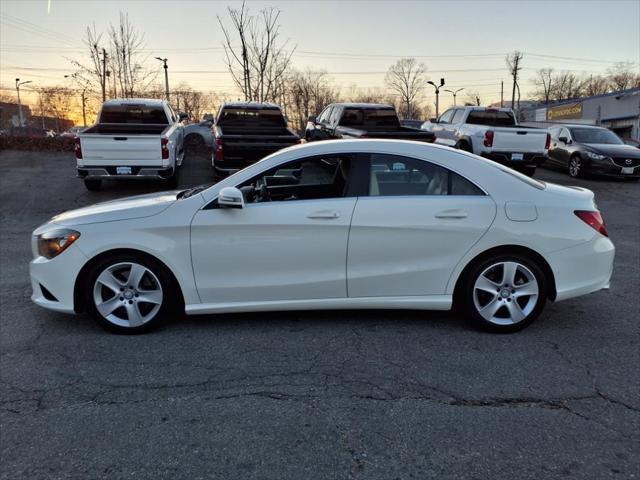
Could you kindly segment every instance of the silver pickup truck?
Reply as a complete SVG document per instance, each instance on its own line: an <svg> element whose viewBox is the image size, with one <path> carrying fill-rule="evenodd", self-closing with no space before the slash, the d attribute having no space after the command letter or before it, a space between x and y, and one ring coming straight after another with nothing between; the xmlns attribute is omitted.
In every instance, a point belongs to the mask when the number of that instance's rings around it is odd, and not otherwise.
<svg viewBox="0 0 640 480"><path fill-rule="evenodd" d="M547 159L550 142L550 137L545 129L539 129L519 126L511 109L465 106L467 107L453 107L447 110L438 118L424 123L421 128L433 132L436 137L436 143L464 150L508 166L531 176L535 173L536 168Z"/></svg>
<svg viewBox="0 0 640 480"><path fill-rule="evenodd" d="M179 168L184 158L184 142L183 121L187 116L176 114L166 101L151 99L123 99L106 101L102 106L96 124L78 133L75 148L78 176L83 179L87 190L100 190L103 179L147 179L151 178L165 180L171 189L177 185Z"/></svg>

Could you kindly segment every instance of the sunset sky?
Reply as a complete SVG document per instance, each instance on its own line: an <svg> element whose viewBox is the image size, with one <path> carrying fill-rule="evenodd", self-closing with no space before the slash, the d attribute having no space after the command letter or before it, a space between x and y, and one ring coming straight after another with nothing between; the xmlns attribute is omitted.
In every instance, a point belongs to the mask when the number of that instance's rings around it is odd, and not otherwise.
<svg viewBox="0 0 640 480"><path fill-rule="evenodd" d="M506 53L517 49L525 52L522 75L524 99L537 69L546 67L588 74L605 73L614 61L631 61L640 64L640 0L618 1L531 1L527 2L443 1L424 1L297 1L247 2L253 13L270 5L281 10L281 35L297 48L293 58L296 68L310 67L327 70L335 83L344 87L354 84L364 87L383 86L385 71L400 57L415 57L424 62L432 80L445 77L448 88L479 92L484 104L500 99L500 81L505 80L505 98L510 98L510 82L504 59ZM104 31L110 23L117 23L119 12L128 13L131 23L144 34L150 66L161 67L155 56L168 57L171 84L185 81L195 88L236 94L223 60L222 39L216 15L225 15L226 6L240 6L240 1L81 1L51 0L50 11L46 0L0 1L1 30L0 41L0 83L3 89L13 89L15 77L33 81L34 86L65 84L64 75L74 71L68 58L81 59L84 53L82 41L86 27L95 24L97 31ZM443 107L452 102L451 94L441 96ZM433 102L433 89L427 91L427 101Z"/></svg>

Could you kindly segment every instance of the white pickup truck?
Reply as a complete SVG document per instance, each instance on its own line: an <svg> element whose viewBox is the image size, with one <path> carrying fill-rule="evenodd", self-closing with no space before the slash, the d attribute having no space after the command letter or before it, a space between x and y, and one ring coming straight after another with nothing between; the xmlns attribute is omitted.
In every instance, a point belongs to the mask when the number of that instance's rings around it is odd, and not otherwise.
<svg viewBox="0 0 640 480"><path fill-rule="evenodd" d="M424 123L421 128L433 132L436 137L435 143L449 146L473 153L513 168L531 176L535 173L536 167L546 160L550 143L550 137L546 130L519 126L511 109L467 106L450 108L437 118Z"/></svg>
<svg viewBox="0 0 640 480"><path fill-rule="evenodd" d="M78 133L75 139L75 148L78 176L83 179L87 190L100 190L103 179L161 179L167 182L171 188L177 187L178 171L184 157L184 134L183 121L187 116L176 114L166 101L153 99L119 99L106 101L102 106L96 124Z"/></svg>

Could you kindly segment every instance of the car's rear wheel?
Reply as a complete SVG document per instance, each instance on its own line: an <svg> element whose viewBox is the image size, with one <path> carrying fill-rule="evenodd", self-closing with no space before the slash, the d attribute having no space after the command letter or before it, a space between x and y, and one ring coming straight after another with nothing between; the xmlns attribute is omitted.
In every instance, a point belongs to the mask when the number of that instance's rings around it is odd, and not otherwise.
<svg viewBox="0 0 640 480"><path fill-rule="evenodd" d="M100 179L85 179L84 182L86 188L91 191L98 191L101 189L102 185L102 180Z"/></svg>
<svg viewBox="0 0 640 480"><path fill-rule="evenodd" d="M470 271L463 290L465 310L473 325L484 330L499 333L508 333L520 330L529 325L543 310L546 300L547 285L544 272L534 261L522 255L507 254L493 256L475 265Z"/></svg>
<svg viewBox="0 0 640 480"><path fill-rule="evenodd" d="M176 303L172 277L161 264L148 258L139 258L133 255L113 255L95 265L89 275L86 290L86 303L88 310L101 326L113 332L129 334L142 333L154 328L168 318L169 314L175 311Z"/></svg>
<svg viewBox="0 0 640 480"><path fill-rule="evenodd" d="M583 176L583 164L581 158L575 154L570 160L568 166L568 172L571 177L578 178Z"/></svg>

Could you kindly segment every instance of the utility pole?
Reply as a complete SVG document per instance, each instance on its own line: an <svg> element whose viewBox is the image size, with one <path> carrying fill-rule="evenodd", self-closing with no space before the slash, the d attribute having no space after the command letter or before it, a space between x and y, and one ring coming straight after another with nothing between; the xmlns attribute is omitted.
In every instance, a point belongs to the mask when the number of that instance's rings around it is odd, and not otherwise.
<svg viewBox="0 0 640 480"><path fill-rule="evenodd" d="M168 75L168 69L167 60L169 59L165 58L155 57L159 61L163 62L164 73L165 77L165 93L166 101L169 102L170 100L169 88Z"/></svg>
<svg viewBox="0 0 640 480"><path fill-rule="evenodd" d="M436 119L439 115L439 98L440 88L445 85L445 81L443 77L440 80L440 84L438 85L431 81L426 82L431 85L435 87L436 103L435 101L436 108Z"/></svg>
<svg viewBox="0 0 640 480"><path fill-rule="evenodd" d="M454 106L456 106L456 99L457 93L463 90L464 90L464 88L460 88L454 91L450 90L447 89L443 91L447 92L452 93L454 102Z"/></svg>
<svg viewBox="0 0 640 480"><path fill-rule="evenodd" d="M87 126L86 119L86 91L88 87L86 80L79 76L78 72L70 75L64 75L64 78L71 78L81 85L82 88L81 93L82 110L83 118L83 126ZM78 81L78 77L82 79L82 82Z"/></svg>
<svg viewBox="0 0 640 480"><path fill-rule="evenodd" d="M26 81L20 82L20 78L16 78L15 80L16 86L18 105L18 110L20 127L24 127L24 119L21 102L20 93L19 87L25 84L32 83L32 81Z"/></svg>
<svg viewBox="0 0 640 480"><path fill-rule="evenodd" d="M515 51L513 53L507 56L506 60L511 74L513 78L512 97L511 104L511 108L514 109L515 107L516 89L518 85L518 72L523 68L520 66L520 62L524 56L521 52Z"/></svg>
<svg viewBox="0 0 640 480"><path fill-rule="evenodd" d="M105 102L106 100L106 79L107 75L106 68L107 57L107 53L105 48L103 48L102 51L103 58L102 79L101 85L102 87L102 101Z"/></svg>
<svg viewBox="0 0 640 480"><path fill-rule="evenodd" d="M502 109L504 106L504 82L502 79L501 84L501 98L500 105Z"/></svg>

